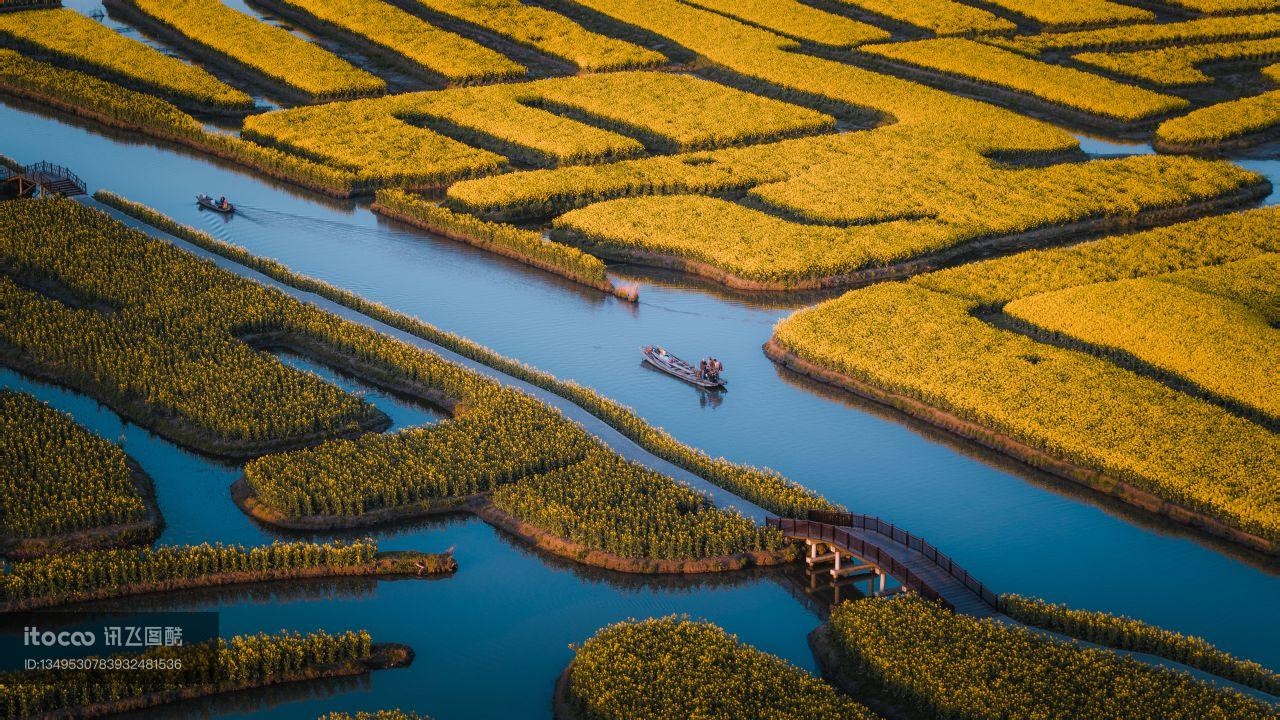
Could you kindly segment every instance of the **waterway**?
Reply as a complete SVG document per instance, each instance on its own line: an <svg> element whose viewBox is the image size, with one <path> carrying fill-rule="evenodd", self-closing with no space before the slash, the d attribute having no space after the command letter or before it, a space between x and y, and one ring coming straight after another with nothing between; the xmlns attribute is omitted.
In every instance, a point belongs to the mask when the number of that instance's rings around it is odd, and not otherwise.
<svg viewBox="0 0 1280 720"><path fill-rule="evenodd" d="M737 461L771 466L858 512L874 513L923 535L994 589L1125 614L1204 637L1233 652L1280 667L1280 627L1269 621L1280 601L1277 570L1219 548L1180 528L1147 521L796 377L770 363L759 350L775 323L794 309L798 301L733 297L668 279L642 279L640 304L625 303L484 252L380 219L358 202L336 202L265 180L188 152L95 129L14 104L0 105L0 151L24 162L43 160L69 165L94 189L107 188L304 273L363 295L624 402L683 441ZM434 550L455 546L461 569L454 578L182 597L165 603L220 609L225 631L368 627L378 639L409 643L419 654L411 669L382 672L337 694L274 705L271 694L201 706L216 716L261 710L277 717L303 717L331 709L405 706L442 718L548 717L552 682L571 655L568 646L615 620L676 612L713 620L755 645L811 669L804 635L819 621L769 573L670 583L590 572L527 550L476 519L454 519L379 534L386 546ZM110 439L125 436L125 446L156 479L168 526L161 542L260 542L273 536L236 512L226 491L237 470L190 455L131 426L86 399L4 372L3 386L32 390ZM639 345L657 342L689 358L713 353L725 363L731 389L721 396L707 395L640 366ZM230 197L242 211L230 219L196 209L192 196L200 191ZM1275 160L1250 160L1247 165L1280 180ZM404 408L402 426L433 421ZM390 413L393 400L366 395ZM1134 152L1098 145L1090 153Z"/></svg>

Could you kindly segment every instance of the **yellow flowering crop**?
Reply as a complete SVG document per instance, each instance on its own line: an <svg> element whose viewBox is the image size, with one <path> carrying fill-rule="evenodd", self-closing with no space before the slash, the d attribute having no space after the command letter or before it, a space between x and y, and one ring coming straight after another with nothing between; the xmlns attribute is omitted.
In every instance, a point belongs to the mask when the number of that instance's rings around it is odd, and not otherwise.
<svg viewBox="0 0 1280 720"><path fill-rule="evenodd" d="M1208 62L1270 60L1280 57L1280 38L1265 39L1183 46L1149 50L1109 53L1099 52L1081 53L1074 56L1074 60L1115 73L1161 85L1191 85L1212 82L1212 77L1199 70L1197 66Z"/></svg>
<svg viewBox="0 0 1280 720"><path fill-rule="evenodd" d="M179 34L198 44L223 55L298 93L317 100L382 93L386 86L383 80L350 64L319 46L302 39L281 28L259 21L216 0L124 0L128 4Z"/></svg>
<svg viewBox="0 0 1280 720"><path fill-rule="evenodd" d="M897 0L838 0L838 2L932 32L940 36L967 34L982 32L1010 32L1016 30L1016 24L987 11L952 0L918 0L914 2L901 2Z"/></svg>
<svg viewBox="0 0 1280 720"><path fill-rule="evenodd" d="M603 628L577 648L568 679L567 700L585 718L597 720L741 720L748 718L771 718L791 720L874 720L880 716L821 680L783 660L745 644L715 625L673 617L619 623Z"/></svg>
<svg viewBox="0 0 1280 720"><path fill-rule="evenodd" d="M1071 28L1155 20L1155 14L1147 10L1107 0L991 0L992 4L1031 19L1047 28Z"/></svg>
<svg viewBox="0 0 1280 720"><path fill-rule="evenodd" d="M1122 217L1224 195L1256 182L1256 177L1229 164L1170 157L1140 157L1029 169L1006 170L972 156L895 154L870 145L854 152L856 136L846 136L849 153L785 180L756 186L748 195L766 206L825 225L802 223L719 198L690 195L661 195L622 198L598 203L559 216L552 226L558 235L591 242L614 255L635 248L707 263L743 279L789 284L892 263L948 248L984 236L1008 235L1099 216ZM742 181L743 175L725 174L729 180Z"/></svg>
<svg viewBox="0 0 1280 720"><path fill-rule="evenodd" d="M146 516L146 505L131 481L131 472L123 450L74 422L72 418L29 395L0 390L0 495L5 499L0 511L0 540L44 537L139 521Z"/></svg>
<svg viewBox="0 0 1280 720"><path fill-rule="evenodd" d="M1136 359L1280 423L1280 331L1273 328L1264 316L1224 296L1196 291L1180 285L1163 282L1160 276L1074 287L1022 298L1005 306L1006 313L1045 332ZM1270 254L1262 281L1272 287L1280 286L1279 255Z"/></svg>
<svg viewBox="0 0 1280 720"><path fill-rule="evenodd" d="M863 46L859 51L1031 95L1068 108L1123 121L1137 121L1165 114L1189 106L1188 101L1179 97L1164 95L1077 70L1042 62L986 44L959 38L941 38L930 40Z"/></svg>
<svg viewBox="0 0 1280 720"><path fill-rule="evenodd" d="M496 170L501 158L416 125L426 124L526 163L546 165L594 162L642 154L646 144L662 149L677 150L751 142L782 136L834 129L834 119L821 113L749 94L688 75L635 71L550 79L527 83L456 88L286 110L250 117L245 124L245 137L280 146L358 173L378 183L423 185ZM593 124L578 122L573 117L587 117Z"/></svg>
<svg viewBox="0 0 1280 720"><path fill-rule="evenodd" d="M1126 617L1102 612L1079 610L1037 599L1006 594L1000 597L1001 611L1025 624L1065 634L1104 646L1151 654L1169 659L1274 695L1280 692L1280 675L1258 663L1232 656L1199 637L1185 635Z"/></svg>
<svg viewBox="0 0 1280 720"><path fill-rule="evenodd" d="M846 48L865 43L888 40L891 36L888 32L872 25L822 11L794 0L690 0L690 4L739 19L747 23L760 26L788 37L829 46Z"/></svg>
<svg viewBox="0 0 1280 720"><path fill-rule="evenodd" d="M1156 129L1156 143L1179 148L1211 149L1216 146L1249 145L1263 142L1280 127L1280 90L1272 90L1255 95L1211 105L1165 121Z"/></svg>
<svg viewBox="0 0 1280 720"><path fill-rule="evenodd" d="M547 9L515 0L415 0L435 12L454 17L483 28L515 42L571 63L585 71L599 71L642 68L661 65L667 61L664 55L635 44L590 31L565 16Z"/></svg>
<svg viewBox="0 0 1280 720"><path fill-rule="evenodd" d="M1276 0L1170 0L1171 4L1205 14L1230 14L1254 11L1276 10Z"/></svg>
<svg viewBox="0 0 1280 720"><path fill-rule="evenodd" d="M254 104L248 95L225 84L201 68L165 54L143 43L125 36L73 10L55 9L0 14L0 36L13 45L28 48L57 57L61 62L118 78L164 96L175 102L217 110L249 110Z"/></svg>
<svg viewBox="0 0 1280 720"><path fill-rule="evenodd" d="M775 340L804 359L885 391L913 399L1005 435L1056 458L1103 473L1267 539L1280 540L1280 471L1273 460L1280 451L1280 436L1257 423L1091 354L1060 348L986 322L975 314L993 313L1021 298L1084 285L1150 276L1257 257L1280 246L1280 211L1272 208L1195 221L1134 235L1111 237L1069 248L1030 252L919 276L908 283L887 283L858 290L788 317L775 328Z"/></svg>
<svg viewBox="0 0 1280 720"><path fill-rule="evenodd" d="M1154 666L1108 650L1084 647L994 619L980 619L952 613L913 594L898 598L846 602L831 611L830 628L842 665L878 690L923 717L975 720L994 718L1107 718L1111 720L1262 720L1275 717L1274 707L1264 701L1197 679L1188 674Z"/></svg>
<svg viewBox="0 0 1280 720"><path fill-rule="evenodd" d="M404 57L434 76L452 83L504 80L523 76L526 68L499 53L462 36L440 29L390 3L379 0L271 0L285 7L311 15L323 22L358 35L387 52Z"/></svg>
<svg viewBox="0 0 1280 720"><path fill-rule="evenodd" d="M1124 51L1173 45L1182 45L1206 42L1224 42L1268 37L1280 33L1280 13L1198 18L1175 22L1129 25L1110 28L1099 28L1070 32L1029 35L1009 38L989 37L983 40L1031 54L1035 54L1047 50L1101 50Z"/></svg>

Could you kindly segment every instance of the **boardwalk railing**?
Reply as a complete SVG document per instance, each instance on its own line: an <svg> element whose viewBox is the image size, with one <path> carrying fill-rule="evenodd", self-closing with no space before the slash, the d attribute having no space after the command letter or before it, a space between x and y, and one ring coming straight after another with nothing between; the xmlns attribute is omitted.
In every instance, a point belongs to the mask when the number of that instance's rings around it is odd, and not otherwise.
<svg viewBox="0 0 1280 720"><path fill-rule="evenodd" d="M857 514L827 511L812 510L807 513L808 520L843 527L848 527L875 532L922 554L937 566L962 583L985 603L997 611L1000 607L999 596L927 541L877 517Z"/></svg>
<svg viewBox="0 0 1280 720"><path fill-rule="evenodd" d="M31 182L46 188L68 183L72 184L82 194L87 193L87 185L82 179L68 168L45 161L28 165L22 168L22 175Z"/></svg>
<svg viewBox="0 0 1280 720"><path fill-rule="evenodd" d="M874 544L868 543L852 534L847 530L830 523L786 518L768 517L765 523L777 528L786 535L804 537L830 543L873 563L898 580L903 586L916 592L926 599L937 601L953 611L955 607L925 581L910 570L898 560Z"/></svg>

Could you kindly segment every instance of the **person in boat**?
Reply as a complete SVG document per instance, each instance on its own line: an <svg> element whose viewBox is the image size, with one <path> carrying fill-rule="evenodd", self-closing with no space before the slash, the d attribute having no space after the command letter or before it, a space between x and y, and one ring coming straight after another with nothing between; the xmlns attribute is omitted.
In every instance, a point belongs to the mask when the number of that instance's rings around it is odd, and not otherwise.
<svg viewBox="0 0 1280 720"><path fill-rule="evenodd" d="M708 377L709 365L707 359L705 358L700 360L698 373L697 374L697 379L701 380Z"/></svg>
<svg viewBox="0 0 1280 720"><path fill-rule="evenodd" d="M225 210L228 206L225 196L221 196L218 202L219 207Z"/></svg>

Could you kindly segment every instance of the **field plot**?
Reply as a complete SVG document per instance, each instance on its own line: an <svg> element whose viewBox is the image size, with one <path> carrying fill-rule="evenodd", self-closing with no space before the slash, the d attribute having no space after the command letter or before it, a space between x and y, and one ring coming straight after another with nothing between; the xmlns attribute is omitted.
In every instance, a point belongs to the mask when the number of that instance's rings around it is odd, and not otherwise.
<svg viewBox="0 0 1280 720"><path fill-rule="evenodd" d="M312 101L376 94L386 91L384 80L354 66L335 55L280 28L269 25L214 0L107 0L107 4L141 20L143 27L154 26L183 39L216 62L227 60L239 67L248 69L259 78L285 94Z"/></svg>
<svg viewBox="0 0 1280 720"><path fill-rule="evenodd" d="M1164 86L1193 85L1211 82L1213 78L1197 67L1209 63L1262 63L1280 58L1280 37L1267 39L1197 45L1117 53L1081 53L1074 56L1075 61L1118 74Z"/></svg>
<svg viewBox="0 0 1280 720"><path fill-rule="evenodd" d="M1015 24L990 12L952 0L920 0L916 2L904 3L893 0L838 0L842 4L914 27L932 32L940 36L982 33L1008 33L1017 29Z"/></svg>
<svg viewBox="0 0 1280 720"><path fill-rule="evenodd" d="M1081 71L1040 62L972 40L953 38L942 38L933 40L866 46L860 50L883 58L1029 96L1068 109L1095 116L1116 126L1150 120L1188 106L1186 99L1162 94L1114 81Z"/></svg>
<svg viewBox="0 0 1280 720"><path fill-rule="evenodd" d="M1143 24L1058 33L1049 33L1011 37L983 37L984 41L1018 50L1030 54L1056 50L1096 50L1123 51L1186 44L1233 41L1270 37L1280 34L1280 13L1200 18L1176 22Z"/></svg>
<svg viewBox="0 0 1280 720"><path fill-rule="evenodd" d="M795 288L851 284L921 269L907 264L940 253L960 253L970 241L1001 239L1032 232L1066 232L1078 223L1124 223L1146 211L1219 200L1250 191L1257 178L1225 164L1185 163L1173 158L1137 158L1009 171L970 154L912 152L891 133L822 137L720 152L506 176L454 185L449 196L468 208L508 217L555 213L585 204L556 218L553 233L604 255L654 264L668 263L744 288ZM742 190L748 191L743 202L704 196Z"/></svg>
<svg viewBox="0 0 1280 720"><path fill-rule="evenodd" d="M1275 0L1168 0L1172 5L1205 14L1236 13L1273 10L1277 8Z"/></svg>
<svg viewBox="0 0 1280 720"><path fill-rule="evenodd" d="M1263 423L1273 418L1275 330L1267 325L1275 310L1259 311L1273 296L1275 265L1269 256L1280 242L1276 209L1230 214L1128 236L1116 236L1070 248L1026 253L859 290L789 317L778 325L767 352L776 361L906 411L954 432L1121 499L1259 549L1275 552L1280 536L1279 476L1272 460L1280 449L1280 439ZM1077 310L1100 292L1119 304L1106 308L1091 306L1087 315L1107 325L1106 332L1053 314L1064 330L1090 339L1066 343L1050 330L1011 318L1021 310L1030 314L1066 294ZM1156 287L1163 303L1178 299L1176 306L1141 306L1141 296L1121 302L1106 287L1117 282ZM1250 369L1245 358L1230 358L1208 347L1226 332L1233 334L1232 344L1265 365ZM1216 376L1189 367L1189 357L1215 362ZM1181 384L1162 382L1162 373L1180 376ZM1266 383L1259 389L1240 387L1239 381ZM1123 349L1123 365L1109 348Z"/></svg>
<svg viewBox="0 0 1280 720"><path fill-rule="evenodd" d="M668 62L665 55L638 45L590 31L561 14L516 0L403 0L441 14L456 18L518 44L570 63L583 70L592 72L653 67Z"/></svg>
<svg viewBox="0 0 1280 720"><path fill-rule="evenodd" d="M463 83L512 79L523 76L526 71L524 67L499 53L468 39L436 27L382 0L258 0L265 6L290 17L299 17L304 23L317 26L321 31L336 29L357 39L380 54L401 61L407 60L409 69L432 79L450 83Z"/></svg>
<svg viewBox="0 0 1280 720"><path fill-rule="evenodd" d="M692 0L691 4L718 13L726 15L798 40L834 47L846 48L869 42L888 40L890 36L888 32L869 24L856 21L822 11L794 0Z"/></svg>
<svg viewBox="0 0 1280 720"><path fill-rule="evenodd" d="M1274 322L1224 292L1200 292L1156 278L1145 278L1077 287L1022 298L1006 305L1004 310L1009 316L1066 340L1082 343L1163 371L1234 406L1244 408L1280 426L1280 399L1273 391L1280 386L1280 332L1268 323ZM1245 261L1214 269L1215 274L1256 271L1246 277L1271 283L1273 288L1280 277L1280 267L1274 254L1264 257L1265 263Z"/></svg>
<svg viewBox="0 0 1280 720"><path fill-rule="evenodd" d="M849 690L869 684L891 703L928 717L970 718L1005 717L1106 717L1121 720L1195 720L1212 717L1244 720L1274 717L1274 708L1265 702L1195 679L1188 674L1154 666L1107 650L1083 647L992 619L979 619L951 613L914 595L898 599L869 599L844 603L833 610L829 624L820 629L820 644L829 648L819 662Z"/></svg>
<svg viewBox="0 0 1280 720"><path fill-rule="evenodd" d="M1255 145L1273 139L1280 131L1280 90L1272 90L1253 96L1227 101L1195 110L1188 114L1170 119L1161 124L1157 130L1154 144L1163 150L1180 152L1219 151Z"/></svg>
<svg viewBox="0 0 1280 720"><path fill-rule="evenodd" d="M643 154L647 146L660 151L729 145L833 129L835 120L820 113L738 91L687 75L649 72L623 72L402 95L269 113L246 120L245 136L350 170L381 184L432 185L446 179L492 171L503 158L446 137L443 132L526 164L551 165L594 162Z"/></svg>
<svg viewBox="0 0 1280 720"><path fill-rule="evenodd" d="M1147 10L1106 0L991 0L992 4L1028 18L1048 29L1062 29L1155 20L1155 14Z"/></svg>
<svg viewBox="0 0 1280 720"><path fill-rule="evenodd" d="M200 68L164 54L148 45L124 36L72 10L55 9L0 14L0 37L12 46L56 59L59 63L101 74L157 94L179 104L209 111L231 112L252 110L253 102L248 95L227 85Z"/></svg>
<svg viewBox="0 0 1280 720"><path fill-rule="evenodd" d="M578 718L597 720L667 720L695 715L706 720L732 720L749 717L771 717L807 720L838 717L847 720L874 720L880 717L860 703L838 692L830 685L787 662L744 643L713 624L672 617L618 623L601 629L576 649L575 657L557 687L556 705L572 709L572 714L559 711L555 717L567 720Z"/></svg>
<svg viewBox="0 0 1280 720"><path fill-rule="evenodd" d="M157 517L151 503L149 484L120 448L95 435L66 416L29 395L0 390L0 492L6 501L0 511L0 555L30 555L52 550L150 540L159 530Z"/></svg>
<svg viewBox="0 0 1280 720"><path fill-rule="evenodd" d="M280 312L281 298L243 283L231 283L211 265L184 262L186 292L173 292L176 250L159 243L138 243L135 233L74 202L19 201L5 207L0 258L11 271L0 278L4 321L0 344L5 365L62 383L99 399L136 422L178 442L212 454L246 457L274 447L311 442L323 437L385 426L387 419L371 405L244 343L237 337ZM86 263L85 248L94 248L117 262ZM52 236L47 229L61 224L66 229Z"/></svg>

